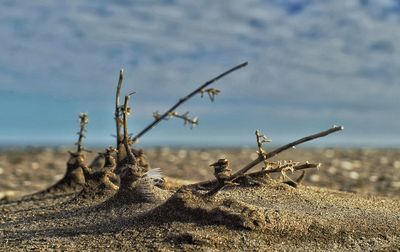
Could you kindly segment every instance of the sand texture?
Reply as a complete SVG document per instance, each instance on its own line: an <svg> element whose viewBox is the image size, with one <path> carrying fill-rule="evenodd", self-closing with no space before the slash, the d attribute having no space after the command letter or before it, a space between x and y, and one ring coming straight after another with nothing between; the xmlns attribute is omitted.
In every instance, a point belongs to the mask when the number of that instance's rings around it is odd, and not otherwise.
<svg viewBox="0 0 400 252"><path fill-rule="evenodd" d="M0 206L0 250L44 250L48 249L67 250L105 250L198 251L311 251L363 251L378 250L395 251L400 249L400 150L324 149L292 150L280 155L278 159L321 162L321 169L307 172L304 182L296 188L282 182L278 176L263 179L255 183L228 186L213 197L204 196L205 191L189 185L194 182L213 178L212 170L208 165L222 157L229 159L233 170L237 170L256 157L253 150L243 149L204 149L186 150L161 148L145 150L152 167L161 167L166 179L165 183L153 190L156 197L146 202L127 201L119 202L116 187L99 186L99 182L90 184L91 192L100 190L93 195L82 191L82 186L63 191L49 192L36 198L25 196L43 190L61 179L65 172L68 155L64 150L38 149L28 149L21 151L3 151L0 155L0 192L2 200Z"/></svg>

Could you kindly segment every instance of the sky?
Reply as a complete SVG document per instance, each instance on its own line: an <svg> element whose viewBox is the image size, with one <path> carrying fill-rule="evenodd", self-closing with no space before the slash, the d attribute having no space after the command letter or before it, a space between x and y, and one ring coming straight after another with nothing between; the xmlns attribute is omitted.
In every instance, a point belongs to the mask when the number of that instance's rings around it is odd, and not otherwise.
<svg viewBox="0 0 400 252"><path fill-rule="evenodd" d="M105 145L114 143L113 104L119 69L125 68L124 93L136 91L131 101L133 113L129 121L130 129L134 134L151 122L153 111L163 112L181 98L203 83L235 65L248 61L248 66L222 79L210 87L221 89L221 93L212 104L207 98L195 97L177 110L180 114L190 110L190 115L199 116L199 125L192 130L177 119L163 122L139 141L144 146L176 145L195 146L255 146L254 130L259 129L277 145L329 128L333 125L344 125L344 131L319 140L309 146L376 147L400 147L400 0L323 0L275 0L189 1L185 0L141 1L120 0L110 1L45 1L0 0L0 145L43 145L74 144L78 127L78 113L87 112L90 118L86 142L93 145Z"/></svg>

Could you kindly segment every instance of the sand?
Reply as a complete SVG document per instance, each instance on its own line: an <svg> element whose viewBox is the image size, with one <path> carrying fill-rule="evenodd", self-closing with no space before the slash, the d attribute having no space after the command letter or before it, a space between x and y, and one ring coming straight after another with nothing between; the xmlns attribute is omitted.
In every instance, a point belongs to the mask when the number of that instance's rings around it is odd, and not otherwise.
<svg viewBox="0 0 400 252"><path fill-rule="evenodd" d="M4 199L0 206L0 249L5 250L51 249L68 250L115 250L198 251L289 250L304 251L315 250L355 251L368 250L400 250L400 150L334 149L318 149L292 150L279 156L280 159L320 162L324 165L318 170L308 172L303 183L295 188L281 182L280 178L268 179L256 186L239 185L226 188L213 197L204 197L205 191L182 185L206 179L212 178L212 170L207 166L221 157L229 158L233 170L236 170L256 157L251 149L206 149L186 150L161 148L146 150L152 167L161 167L167 178L167 186L160 192L163 196L152 202L118 204L112 200L114 191L109 191L101 197L90 198L78 197L79 193L71 191L52 195L37 199L15 200L20 197L46 188L60 179L65 171L65 164L68 156L65 150L35 149L2 152L0 156L0 194Z"/></svg>

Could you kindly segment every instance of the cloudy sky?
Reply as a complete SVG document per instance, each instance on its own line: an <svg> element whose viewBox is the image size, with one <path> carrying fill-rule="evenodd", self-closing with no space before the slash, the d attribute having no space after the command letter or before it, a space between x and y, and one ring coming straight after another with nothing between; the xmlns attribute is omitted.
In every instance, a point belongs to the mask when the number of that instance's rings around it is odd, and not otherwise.
<svg viewBox="0 0 400 252"><path fill-rule="evenodd" d="M189 112L200 119L200 125L192 131L177 120L166 121L141 139L143 145L215 145L254 145L254 131L259 128L277 144L328 128L335 124L344 125L346 131L317 141L321 145L364 146L400 146L400 0L324 0L280 0L188 1L184 0L144 1L119 0L111 1L29 1L1 0L0 5L0 144L66 144L74 142L79 112L88 112L91 119L87 141L93 144L104 144L113 142L113 101L119 68L125 68L124 92L137 91L131 103L135 114L130 120L131 131L136 132L152 121L152 112L165 110L197 86L234 65L247 61L249 65L221 80L213 86L221 90L221 94L214 103L196 96L177 111Z"/></svg>

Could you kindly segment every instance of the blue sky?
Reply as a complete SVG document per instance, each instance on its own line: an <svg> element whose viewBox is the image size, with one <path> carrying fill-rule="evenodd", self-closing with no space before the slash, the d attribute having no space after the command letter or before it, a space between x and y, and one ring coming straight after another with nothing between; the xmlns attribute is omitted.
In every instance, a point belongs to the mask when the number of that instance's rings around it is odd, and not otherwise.
<svg viewBox="0 0 400 252"><path fill-rule="evenodd" d="M143 145L151 145L253 145L255 129L260 129L277 144L328 128L334 124L345 125L344 132L320 140L315 144L350 146L400 146L400 100L400 2L391 0L371 1L367 0L325 1L309 0L229 1L192 1L176 0L154 1L4 1L0 1L0 116L0 143L5 144L64 144L75 141L78 113L87 111L91 119L87 141L93 144L107 144L113 141L113 101L119 68L125 68L125 92L137 91L132 103L134 115L130 120L131 131L138 131L152 120L152 111L163 111L200 84L229 68L244 61L249 61L249 66L223 79L213 86L223 91L214 103L196 97L177 111L199 116L200 125L191 131L179 121L166 121L140 140Z"/></svg>

